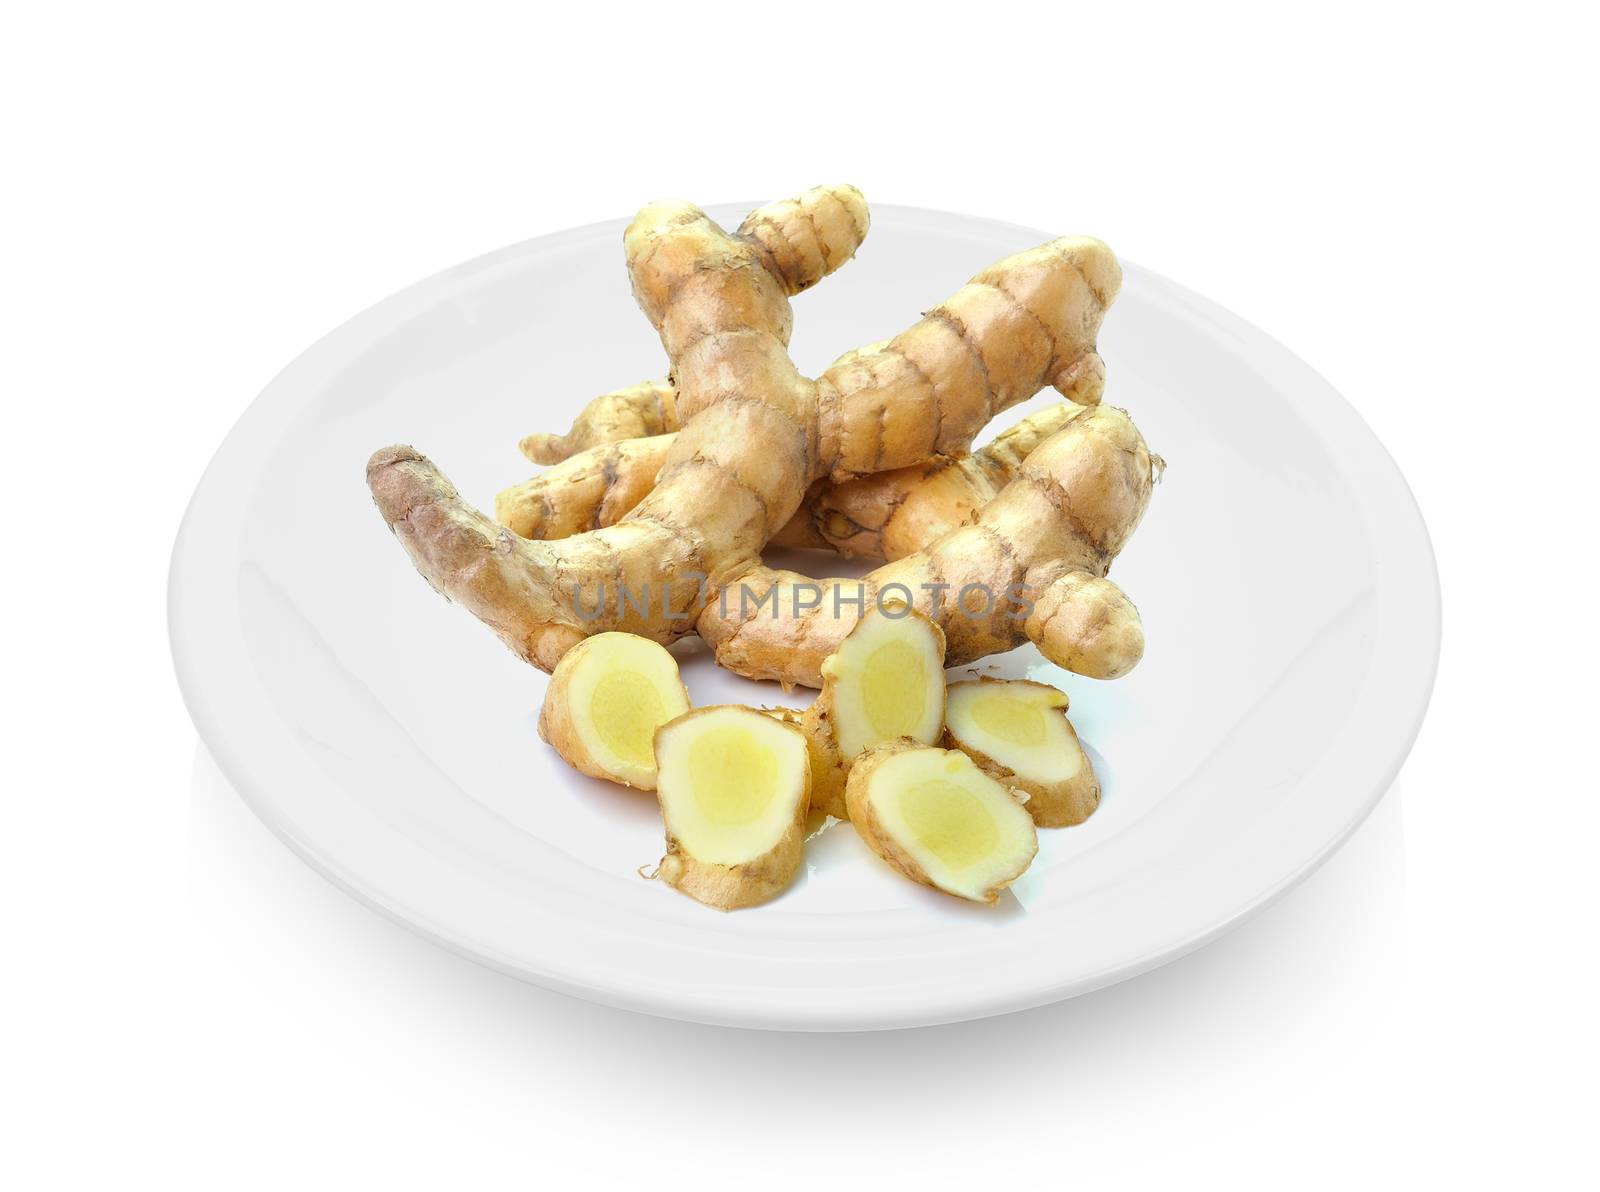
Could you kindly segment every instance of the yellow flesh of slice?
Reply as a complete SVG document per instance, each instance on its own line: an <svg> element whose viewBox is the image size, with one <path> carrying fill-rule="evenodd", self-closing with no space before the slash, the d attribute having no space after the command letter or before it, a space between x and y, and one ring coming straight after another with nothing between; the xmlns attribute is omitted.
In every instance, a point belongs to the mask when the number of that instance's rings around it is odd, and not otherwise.
<svg viewBox="0 0 1600 1192"><path fill-rule="evenodd" d="M596 684L590 702L590 717L595 731L605 746L626 763L647 768L654 767L653 738L656 728L668 718L661 697L654 683L646 676L635 671L612 671L601 677Z"/></svg>
<svg viewBox="0 0 1600 1192"><path fill-rule="evenodd" d="M730 726L713 728L700 734L690 746L686 767L695 802L708 822L721 826L738 827L753 823L779 792L780 760L745 728Z"/></svg>
<svg viewBox="0 0 1600 1192"><path fill-rule="evenodd" d="M952 871L964 870L989 856L1000 844L1000 832L992 816L973 793L951 781L934 778L906 788L898 796L905 822L921 845Z"/></svg>
<svg viewBox="0 0 1600 1192"><path fill-rule="evenodd" d="M880 833L899 848L902 858L885 857L909 876L961 897L987 901L987 894L1009 883L1026 869L1038 846L1033 820L1006 787L980 770L964 753L933 748L916 748L903 751L882 761L870 776L867 797Z"/></svg>
<svg viewBox="0 0 1600 1192"><path fill-rule="evenodd" d="M1026 780L1045 783L1066 781L1076 776L1087 763L1064 714L1066 697L1054 689L1022 681L959 683L950 689L947 724L953 736L965 747L977 750Z"/></svg>
<svg viewBox="0 0 1600 1192"><path fill-rule="evenodd" d="M879 742L908 736L928 745L937 740L941 727L945 684L938 630L921 618L901 618L871 613L856 626L837 651L823 664L823 673L832 689L833 727L840 750L848 761Z"/></svg>
<svg viewBox="0 0 1600 1192"><path fill-rule="evenodd" d="M809 758L804 735L758 710L728 706L695 711L665 726L655 737L659 767L657 793L668 834L684 854L706 864L736 866L768 854L795 826L808 784Z"/></svg>
<svg viewBox="0 0 1600 1192"><path fill-rule="evenodd" d="M1045 705L1032 699L996 693L983 695L972 700L969 714L976 725L993 736L1009 743L1026 747L1036 747L1046 744L1048 729Z"/></svg>
<svg viewBox="0 0 1600 1192"><path fill-rule="evenodd" d="M864 710L879 741L913 734L923 719L927 706L927 686L924 676L923 653L906 641L891 641L873 651L864 664L859 681Z"/></svg>

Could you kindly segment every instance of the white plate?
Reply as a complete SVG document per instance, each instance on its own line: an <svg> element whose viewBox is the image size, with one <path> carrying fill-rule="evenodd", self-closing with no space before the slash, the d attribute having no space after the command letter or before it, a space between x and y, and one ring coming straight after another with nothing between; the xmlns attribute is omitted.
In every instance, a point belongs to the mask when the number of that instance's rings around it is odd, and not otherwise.
<svg viewBox="0 0 1600 1192"><path fill-rule="evenodd" d="M997 908L971 907L903 881L871 855L844 823L809 841L806 870L789 893L763 908L721 915L637 874L661 856L654 799L574 775L533 732L546 677L514 659L481 625L431 592L384 527L363 486L368 453L397 440L419 446L485 508L496 490L529 474L514 445L528 431L563 427L588 396L662 371L659 343L629 298L618 221L547 236L459 266L386 300L318 342L268 387L226 439L199 486L177 541L170 593L171 632L180 683L204 742L258 815L316 868L384 913L458 952L549 988L628 1008L703 1022L797 1029L863 1029L941 1023L1030 1007L1107 985L1187 953L1264 907L1327 857L1365 817L1393 779L1420 725L1435 671L1440 623L1436 572L1423 521L1396 467L1350 405L1285 348L1203 298L1133 265L1102 332L1110 402L1128 409L1170 469L1114 575L1141 608L1149 640L1145 662L1126 679L1103 684L1058 672L1029 647L988 663L1064 686L1105 787L1103 805L1084 827L1043 833L1035 865ZM994 258L1050 238L1046 232L914 209L878 207L861 257L797 302L794 357L809 372L850 346L891 335ZM694 642L678 647L695 702L779 701L780 691L720 673ZM712 210L729 227L746 207Z"/></svg>

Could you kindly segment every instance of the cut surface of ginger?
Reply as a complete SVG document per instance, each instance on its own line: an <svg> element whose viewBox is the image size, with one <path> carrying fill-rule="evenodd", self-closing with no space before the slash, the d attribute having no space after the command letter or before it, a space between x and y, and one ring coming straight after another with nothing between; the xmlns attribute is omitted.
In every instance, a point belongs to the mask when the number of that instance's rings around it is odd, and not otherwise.
<svg viewBox="0 0 1600 1192"><path fill-rule="evenodd" d="M1037 837L1031 817L1010 790L984 772L963 752L918 746L902 741L879 746L865 754L851 770L847 790L850 818L868 845L893 867L911 879L965 899L993 903L1002 890L1026 870L1037 850Z"/></svg>
<svg viewBox="0 0 1600 1192"><path fill-rule="evenodd" d="M566 654L553 674L540 719L540 732L570 764L584 773L642 789L654 789L657 775L653 747L656 729L689 711L689 700L673 656L659 644L628 633L609 632L590 637Z"/></svg>
<svg viewBox="0 0 1600 1192"><path fill-rule="evenodd" d="M656 733L657 790L667 834L667 850L656 876L706 904L728 910L765 901L786 887L799 865L810 786L810 764L805 738L796 726L749 707L725 706L695 710L663 727Z"/></svg>
<svg viewBox="0 0 1600 1192"><path fill-rule="evenodd" d="M824 684L831 688L833 726L841 753L847 761L879 742L907 737L928 745L937 742L944 718L944 641L939 629L924 617L902 608L900 616L874 611L866 615L823 666Z"/></svg>
<svg viewBox="0 0 1600 1192"><path fill-rule="evenodd" d="M1081 743L1066 716L1067 696L1051 686L1031 681L987 678L953 684L948 689L945 742L969 754L982 769L1028 793L1027 810L1039 826L1052 827L1081 823L1099 804L1099 785Z"/></svg>

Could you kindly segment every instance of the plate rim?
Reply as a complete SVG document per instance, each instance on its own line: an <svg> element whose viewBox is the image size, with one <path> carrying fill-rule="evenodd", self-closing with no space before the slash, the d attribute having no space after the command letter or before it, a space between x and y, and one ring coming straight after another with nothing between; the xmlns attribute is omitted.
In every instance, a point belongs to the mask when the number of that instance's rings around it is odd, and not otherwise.
<svg viewBox="0 0 1600 1192"><path fill-rule="evenodd" d="M1198 931L1096 973L982 1000L969 995L960 1005L917 1003L890 1014L857 1015L813 1008L809 1015L760 1007L712 1006L694 995L649 988L597 986L488 953L439 928L393 893L376 890L310 839L271 797L268 782L237 742L223 710L230 687L213 672L220 655L203 647L205 619L191 614L193 595L237 573L237 555L196 548L209 540L208 528L227 524L228 497L256 489L234 465L246 439L275 423L287 426L317 400L314 391L291 400L297 380L331 354L348 355L347 340L392 323L414 305L435 301L439 288L531 253L555 251L625 226L626 219L596 221L507 245L436 272L375 303L329 331L282 369L246 407L212 455L186 507L173 547L168 579L168 630L178 685L203 747L255 815L312 869L366 906L451 952L542 988L619 1008L699 1023L785 1030L874 1030L936 1025L1026 1010L1100 989L1177 960L1257 916L1311 875L1350 838L1390 789L1421 731L1436 680L1442 642L1442 605L1436 556L1420 507L1398 464L1358 410L1311 366L1265 332L1190 288L1129 261L1124 264L1274 348L1333 400L1329 410L1346 421L1370 469L1353 489L1372 529L1406 541L1416 570L1427 582L1402 594L1415 605L1403 719L1385 718L1390 741L1349 820L1285 876ZM874 218L934 219L1042 241L1051 235L1019 224L918 206L874 204ZM714 204L707 209L748 209L755 204ZM1313 421L1312 428L1325 442L1329 427ZM277 438L256 434L251 442L273 444ZM1326 761L1319 760L1303 777L1307 782ZM258 467L269 453L256 451Z"/></svg>

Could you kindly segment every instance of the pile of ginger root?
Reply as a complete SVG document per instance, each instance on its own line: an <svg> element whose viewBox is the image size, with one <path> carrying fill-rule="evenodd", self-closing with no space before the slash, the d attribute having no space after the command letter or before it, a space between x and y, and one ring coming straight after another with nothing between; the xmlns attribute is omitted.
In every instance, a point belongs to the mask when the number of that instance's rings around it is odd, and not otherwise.
<svg viewBox="0 0 1600 1192"><path fill-rule="evenodd" d="M790 885L816 823L847 820L890 869L950 896L993 903L1035 856L1038 830L1082 823L1099 804L1099 783L1066 714L1067 696L1039 682L991 679L946 684L946 670L1031 643L1051 664L1099 680L1126 675L1145 648L1138 610L1106 574L1142 517L1162 466L1125 412L1100 402L1106 374L1095 340L1122 282L1119 263L1101 241L1067 236L994 262L897 336L847 352L816 378L801 376L788 355L793 298L853 258L869 230L868 206L853 186L820 187L754 211L730 234L686 201L652 202L628 225L623 242L632 291L666 351L668 375L593 398L565 434L532 433L519 446L547 471L499 493L492 518L464 500L434 463L407 445L380 449L367 464L367 482L382 517L430 585L489 626L518 656L551 674L539 734L581 773L657 793L667 848L652 877L724 911L768 901ZM697 634L724 668L747 678L821 689L809 709L729 705L693 708L669 645ZM860 579L818 578L763 563L769 544L883 561ZM1019 421L976 451L972 442L997 415L1049 387L1065 400Z"/></svg>

